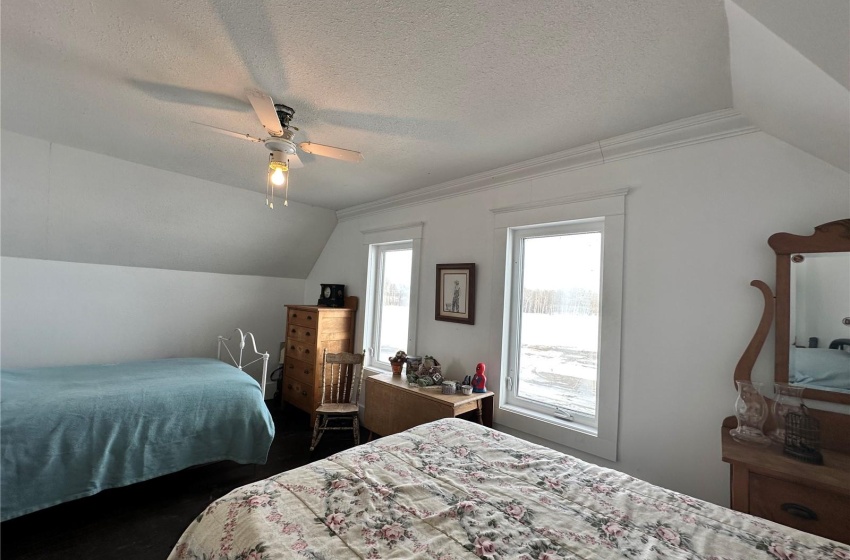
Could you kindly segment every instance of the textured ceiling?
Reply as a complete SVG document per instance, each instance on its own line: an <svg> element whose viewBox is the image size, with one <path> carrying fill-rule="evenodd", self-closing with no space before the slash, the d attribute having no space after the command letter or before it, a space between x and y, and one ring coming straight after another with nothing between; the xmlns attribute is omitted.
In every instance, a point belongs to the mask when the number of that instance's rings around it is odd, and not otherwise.
<svg viewBox="0 0 850 560"><path fill-rule="evenodd" d="M369 1L107 0L3 0L2 11L2 126L20 133L241 188L264 191L267 153L262 146L219 135L189 123L195 121L260 136L263 132L242 92L247 87L257 87L296 109L294 124L302 129L296 138L363 151L366 162L352 164L301 154L306 168L292 172L291 199L336 210L677 119L732 106L727 31L722 0L589 1Z"/></svg>

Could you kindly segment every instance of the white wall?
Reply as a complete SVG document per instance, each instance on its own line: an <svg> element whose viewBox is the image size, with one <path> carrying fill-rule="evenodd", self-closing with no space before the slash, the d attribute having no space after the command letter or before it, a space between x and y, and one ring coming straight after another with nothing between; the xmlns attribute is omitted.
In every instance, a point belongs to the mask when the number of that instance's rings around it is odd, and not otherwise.
<svg viewBox="0 0 850 560"><path fill-rule="evenodd" d="M499 347L491 338L491 318L501 302L493 300L491 283L496 266L503 266L503 257L493 254L493 220L489 209L597 190L633 187L627 198L620 413L619 461L615 464L573 453L656 483L721 504L729 503L728 466L720 461L720 423L731 414L735 395L732 379L734 367L754 331L762 310L762 295L748 284L754 278L774 282L774 255L766 239L778 230L808 234L814 225L846 217L850 204L849 174L764 133L753 133L521 181L500 187L340 221L305 284L305 300L316 296L320 283L330 280L347 284L348 293L365 298L367 253L360 231L424 221L418 319L418 354L434 354L445 366L449 377L460 379L482 360L498 378ZM478 264L476 325L470 326L434 321L433 314L436 263L474 262ZM756 375L772 379L772 340L765 346L756 368ZM357 347L362 339L362 315L358 320Z"/></svg>
<svg viewBox="0 0 850 560"><path fill-rule="evenodd" d="M334 211L293 202L285 208L279 203L273 211L265 207L265 194L206 181L5 131L2 131L2 191L2 235L0 247L3 256L127 266L305 279L337 222Z"/></svg>
<svg viewBox="0 0 850 560"><path fill-rule="evenodd" d="M0 296L3 302L0 317L0 354L3 368L12 368L99 363L173 357L215 357L217 335L230 335L235 327L254 332L259 350L271 353L269 373L277 366L279 345L285 333L285 304L302 301L304 280L238 275L230 275L2 257L0 261ZM257 380L262 369L258 365L248 370ZM267 386L267 397L274 393L274 388Z"/></svg>
<svg viewBox="0 0 850 560"><path fill-rule="evenodd" d="M215 337L239 327L255 333L260 350L272 354L271 370L277 365L279 344L285 333L285 303L303 303L304 280L337 222L334 211L298 204L270 212L264 205L264 194L222 185L16 134L2 131L2 166L0 259L0 359L4 368L95 363L179 356L215 356Z"/></svg>

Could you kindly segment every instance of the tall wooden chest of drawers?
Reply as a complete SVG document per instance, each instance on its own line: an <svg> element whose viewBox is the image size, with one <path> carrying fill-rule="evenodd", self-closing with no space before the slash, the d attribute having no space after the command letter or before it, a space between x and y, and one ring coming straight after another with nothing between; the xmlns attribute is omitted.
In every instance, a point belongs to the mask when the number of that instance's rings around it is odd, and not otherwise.
<svg viewBox="0 0 850 560"><path fill-rule="evenodd" d="M315 420L315 411L321 402L323 353L325 349L331 353L352 351L354 335L354 322L356 303L349 308L334 308L303 305L287 305L286 347L285 351L282 400L310 413L311 426Z"/></svg>

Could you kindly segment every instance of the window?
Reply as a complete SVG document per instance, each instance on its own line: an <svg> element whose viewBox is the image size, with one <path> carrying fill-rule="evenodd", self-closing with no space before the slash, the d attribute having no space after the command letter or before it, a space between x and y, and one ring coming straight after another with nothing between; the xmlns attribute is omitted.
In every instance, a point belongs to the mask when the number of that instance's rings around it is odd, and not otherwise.
<svg viewBox="0 0 850 560"><path fill-rule="evenodd" d="M581 224L526 228L513 231L513 263L511 275L512 295L509 361L506 400L508 404L593 427L597 426L597 401L599 334L599 316L603 222L596 221Z"/></svg>
<svg viewBox="0 0 850 560"><path fill-rule="evenodd" d="M390 371L389 358L395 355L397 351L403 350L410 354L415 353L415 337L418 282L418 258L421 229L422 225L363 233L369 248L366 313L364 340L368 348L365 366L373 369Z"/></svg>
<svg viewBox="0 0 850 560"><path fill-rule="evenodd" d="M499 342L500 360L493 370L498 398L493 420L503 429L540 438L616 461L619 411L620 346L626 189L616 191L584 194L562 199L537 201L518 206L493 210L496 254L505 255L494 270L493 343Z"/></svg>
<svg viewBox="0 0 850 560"><path fill-rule="evenodd" d="M410 291L412 256L412 242L402 242L389 244L373 245L375 271L373 336L370 344L376 362L389 367L389 358L395 355L398 350L406 350L408 346L408 339Z"/></svg>

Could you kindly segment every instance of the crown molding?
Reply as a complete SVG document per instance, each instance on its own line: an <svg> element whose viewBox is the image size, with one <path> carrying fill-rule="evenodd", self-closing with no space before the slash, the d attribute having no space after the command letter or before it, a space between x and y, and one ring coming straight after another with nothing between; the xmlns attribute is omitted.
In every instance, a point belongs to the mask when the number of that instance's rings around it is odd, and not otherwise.
<svg viewBox="0 0 850 560"><path fill-rule="evenodd" d="M376 201L354 206L337 211L337 221L345 221L361 216L401 208L501 187L533 178L538 178L656 152L758 131L741 113L732 109L725 109L680 120L524 161L440 184L422 188Z"/></svg>
<svg viewBox="0 0 850 560"><path fill-rule="evenodd" d="M733 109L725 109L680 120L605 140L599 142L605 163L632 157L636 157L647 154L725 138L759 131L758 127L754 126L744 115Z"/></svg>

